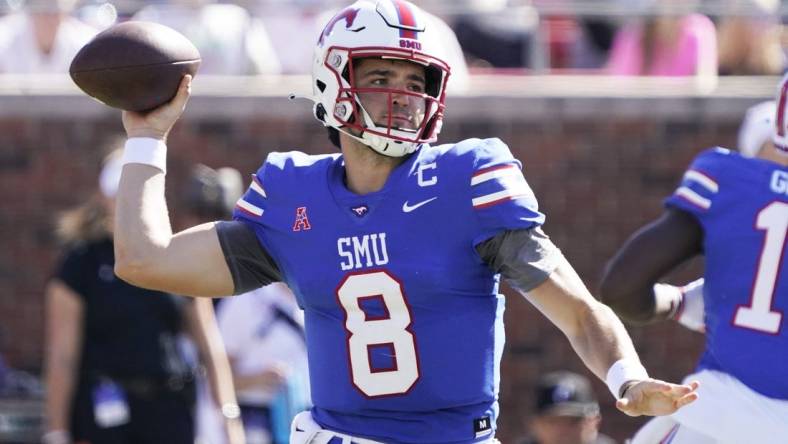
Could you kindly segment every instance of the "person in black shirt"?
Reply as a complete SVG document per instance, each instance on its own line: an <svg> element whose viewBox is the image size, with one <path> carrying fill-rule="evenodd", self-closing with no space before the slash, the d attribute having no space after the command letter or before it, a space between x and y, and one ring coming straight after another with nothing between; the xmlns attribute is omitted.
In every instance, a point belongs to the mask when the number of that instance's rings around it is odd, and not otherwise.
<svg viewBox="0 0 788 444"><path fill-rule="evenodd" d="M100 178L101 193L97 193L81 206L64 214L59 222L59 234L66 247L58 269L46 288L46 319L47 335L45 371L47 387L45 444L66 444L83 441L93 444L159 443L176 444L194 444L194 375L178 343L178 335L184 330L193 336L207 368L213 388L225 409L228 434L233 443L243 442L242 429L232 406L236 405L227 359L220 341L209 300L207 311L190 300L164 293L132 286L115 276L112 231L114 198L121 167L117 155L108 158Z"/></svg>

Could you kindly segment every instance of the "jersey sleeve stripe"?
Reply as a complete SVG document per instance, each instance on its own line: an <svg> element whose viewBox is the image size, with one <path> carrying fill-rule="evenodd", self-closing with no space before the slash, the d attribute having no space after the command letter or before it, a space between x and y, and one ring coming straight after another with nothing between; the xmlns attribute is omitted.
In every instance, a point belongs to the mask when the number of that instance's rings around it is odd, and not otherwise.
<svg viewBox="0 0 788 444"><path fill-rule="evenodd" d="M474 174L471 179L471 187L493 179L500 178L517 174L518 171L515 165L503 165L481 170Z"/></svg>
<svg viewBox="0 0 788 444"><path fill-rule="evenodd" d="M473 174L471 181L472 186L485 181L497 177L493 175L488 176L488 174L500 170L504 170L513 169L517 167L516 165L512 164L506 164L504 165L498 165L483 169L479 170Z"/></svg>
<svg viewBox="0 0 788 444"><path fill-rule="evenodd" d="M259 217L263 214L263 209L260 208L248 202L241 198L236 203L236 207L240 210L251 215Z"/></svg>
<svg viewBox="0 0 788 444"><path fill-rule="evenodd" d="M711 206L711 201L708 199L703 197L688 187L682 186L676 190L675 195L682 198L688 202L696 206L705 210L709 209Z"/></svg>
<svg viewBox="0 0 788 444"><path fill-rule="evenodd" d="M478 209L485 208L505 201L514 199L518 197L529 195L529 190L524 188L512 189L511 188L500 191L475 198L472 199L473 208Z"/></svg>
<svg viewBox="0 0 788 444"><path fill-rule="evenodd" d="M719 190L719 184L707 175L697 170L692 170L692 169L685 172L684 179L692 181L697 183L713 193L717 193Z"/></svg>
<svg viewBox="0 0 788 444"><path fill-rule="evenodd" d="M267 194L266 194L262 185L256 175L252 175L252 181L250 185L250 188L260 195L265 198L267 198Z"/></svg>

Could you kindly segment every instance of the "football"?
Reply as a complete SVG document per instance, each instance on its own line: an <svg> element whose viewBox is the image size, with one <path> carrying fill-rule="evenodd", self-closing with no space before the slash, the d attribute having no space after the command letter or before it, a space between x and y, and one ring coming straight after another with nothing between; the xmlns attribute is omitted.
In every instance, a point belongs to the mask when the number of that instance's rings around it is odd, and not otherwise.
<svg viewBox="0 0 788 444"><path fill-rule="evenodd" d="M162 105L174 97L181 79L187 74L194 76L201 61L199 51L188 39L173 29L157 23L137 21L129 21L112 26L97 35L77 53L70 66L69 73L76 85L90 96L109 106L130 111L144 112Z"/></svg>

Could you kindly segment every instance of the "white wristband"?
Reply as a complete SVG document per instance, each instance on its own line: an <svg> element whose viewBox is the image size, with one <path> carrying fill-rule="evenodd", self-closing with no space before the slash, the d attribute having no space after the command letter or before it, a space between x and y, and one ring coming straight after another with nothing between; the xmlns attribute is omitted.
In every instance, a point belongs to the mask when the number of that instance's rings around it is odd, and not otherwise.
<svg viewBox="0 0 788 444"><path fill-rule="evenodd" d="M694 331L705 332L705 306L703 297L704 279L701 278L681 288L683 295L683 300L681 309L676 315L676 320L682 325Z"/></svg>
<svg viewBox="0 0 788 444"><path fill-rule="evenodd" d="M124 165L132 163L143 164L157 168L166 174L166 159L167 147L164 141L160 139L141 137L132 137L126 141L121 163Z"/></svg>
<svg viewBox="0 0 788 444"><path fill-rule="evenodd" d="M669 308L669 311L666 318L669 319L675 319L682 308L683 293L680 288L672 285L658 283L653 286L653 289L656 300L657 310Z"/></svg>
<svg viewBox="0 0 788 444"><path fill-rule="evenodd" d="M609 389L616 399L619 399L621 395L620 390L625 383L635 380L644 380L649 378L647 371L638 361L630 359L620 359L613 364L607 372L606 383Z"/></svg>

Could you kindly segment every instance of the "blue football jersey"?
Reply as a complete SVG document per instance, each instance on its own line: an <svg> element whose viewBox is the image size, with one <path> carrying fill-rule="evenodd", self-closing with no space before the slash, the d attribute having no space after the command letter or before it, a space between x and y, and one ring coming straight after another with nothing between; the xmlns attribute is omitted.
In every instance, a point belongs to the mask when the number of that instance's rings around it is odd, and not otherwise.
<svg viewBox="0 0 788 444"><path fill-rule="evenodd" d="M784 315L788 310L788 267L786 263L786 233L788 229L788 169L772 162L755 158L748 158L721 148L701 152L686 172L680 185L665 204L694 214L704 230L705 278L704 294L706 335L706 348L699 364L700 369L714 369L733 375L755 391L773 398L788 399L788 321Z"/></svg>
<svg viewBox="0 0 788 444"><path fill-rule="evenodd" d="M251 225L264 248L271 254L304 310L314 419L328 429L390 443L474 443L493 435L498 408L499 365L504 343L503 321L504 299L498 292L499 279L477 254L474 246L504 230L532 228L545 220L515 158L499 139L471 139L452 145L424 146L395 169L380 192L356 195L345 186L342 155L311 156L299 152L271 153L236 208L235 217Z"/></svg>

